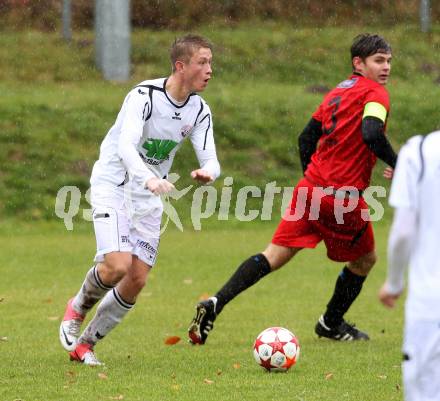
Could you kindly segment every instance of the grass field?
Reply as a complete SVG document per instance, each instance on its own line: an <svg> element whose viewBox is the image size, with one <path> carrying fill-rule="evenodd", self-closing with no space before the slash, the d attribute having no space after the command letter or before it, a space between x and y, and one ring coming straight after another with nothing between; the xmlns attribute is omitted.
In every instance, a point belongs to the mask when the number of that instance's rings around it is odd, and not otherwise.
<svg viewBox="0 0 440 401"><path fill-rule="evenodd" d="M101 368L90 368L69 362L66 353L58 342L58 326L64 310L65 302L78 288L94 254L94 241L91 224L77 225L72 232L65 231L62 222L30 224L5 222L0 229L0 262L2 277L0 281L0 401L45 401L116 400L135 401L195 400L214 401L242 400L251 401L287 400L292 401L384 401L401 400L400 375L402 316L402 302L395 314L386 310L378 303L376 295L385 273L385 248L388 225L385 221L376 225L379 262L366 282L362 293L347 317L369 332L372 339L369 343L336 343L315 337L313 328L333 289L336 276L342 266L326 259L322 246L315 251L305 251L283 269L264 279L225 308L205 346L197 348L186 343L186 330L193 313L193 307L199 298L215 291L230 275L244 258L262 249L270 238L275 223L242 223L233 229L226 223L217 222L199 232L168 229L163 236L158 262L135 308L117 328L96 347L97 355L107 364ZM286 326L298 336L302 347L300 361L290 372L278 374L267 373L255 364L252 354L252 344L257 334L265 328L274 325ZM170 347L163 342L170 336L179 336L183 340Z"/></svg>
<svg viewBox="0 0 440 401"><path fill-rule="evenodd" d="M327 261L324 248L303 252L281 271L271 275L231 303L220 316L206 346L193 348L186 341L186 330L197 300L217 290L243 259L265 248L277 221L252 223L203 221L202 232L192 231L188 220L189 196L177 208L186 228L183 233L171 228L162 237L159 260L136 306L119 327L97 346L97 354L106 364L104 368L92 369L70 363L58 340L58 328L67 299L76 292L93 257L95 244L91 225L75 219L73 232L68 232L54 214L55 195L63 185L76 185L84 195L102 138L112 124L127 90L139 81L169 74L167 48L179 31L133 31L131 81L121 84L105 82L94 67L93 31L76 31L71 45L62 41L58 34L33 31L11 32L4 30L0 36L0 159L3 163L0 173L0 218L12 219L0 224L0 401L98 400L181 401L272 401L401 401L400 374L402 319L402 301L395 313L387 311L377 302L377 292L385 274L385 251L390 218L390 209L375 227L379 261L364 286L364 290L347 317L369 332L372 340L364 344L340 344L317 339L312 331L330 296L341 265ZM215 131L222 176L214 186L220 192L225 176L234 177L234 203L236 190L244 185L264 186L273 180L280 186L292 186L301 173L296 145L297 137L321 99L324 88L333 86L350 73L348 51L352 37L362 31L379 32L393 43L393 71L389 89L393 111L386 131L397 150L410 135L438 130L438 86L440 82L440 25L435 25L431 34L423 35L416 26L400 25L379 29L364 26L309 28L276 23L246 24L231 27L204 26L197 30L215 42L214 78L204 95L213 110ZM258 333L272 325L286 326L298 336L303 350L298 365L286 374L268 374L254 363L251 346ZM188 175L196 161L190 145L181 150L171 171L180 173L179 190L191 183ZM372 184L386 184L379 177L384 164L378 163ZM170 347L163 342L170 336L180 336L183 340Z"/></svg>

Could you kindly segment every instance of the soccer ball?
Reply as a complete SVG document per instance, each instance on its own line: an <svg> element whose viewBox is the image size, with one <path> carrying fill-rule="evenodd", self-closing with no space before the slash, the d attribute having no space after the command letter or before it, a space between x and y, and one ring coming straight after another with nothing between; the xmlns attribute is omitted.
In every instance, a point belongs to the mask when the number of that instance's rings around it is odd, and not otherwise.
<svg viewBox="0 0 440 401"><path fill-rule="evenodd" d="M266 329L257 336L253 348L254 357L256 361L260 366L269 371L286 371L296 363L298 359L300 351L300 348L298 340L292 332L284 328L278 327L272 327Z"/></svg>

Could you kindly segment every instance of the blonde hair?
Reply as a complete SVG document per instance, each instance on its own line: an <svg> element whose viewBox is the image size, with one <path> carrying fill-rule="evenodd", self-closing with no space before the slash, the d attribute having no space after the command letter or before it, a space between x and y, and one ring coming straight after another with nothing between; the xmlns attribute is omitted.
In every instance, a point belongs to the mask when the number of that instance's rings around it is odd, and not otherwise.
<svg viewBox="0 0 440 401"><path fill-rule="evenodd" d="M189 62L194 52L201 48L209 48L212 52L212 45L209 40L203 37L198 35L189 34L179 38L177 38L172 45L170 51L170 58L172 66L172 71L175 72L175 65L176 61L182 61L185 63Z"/></svg>

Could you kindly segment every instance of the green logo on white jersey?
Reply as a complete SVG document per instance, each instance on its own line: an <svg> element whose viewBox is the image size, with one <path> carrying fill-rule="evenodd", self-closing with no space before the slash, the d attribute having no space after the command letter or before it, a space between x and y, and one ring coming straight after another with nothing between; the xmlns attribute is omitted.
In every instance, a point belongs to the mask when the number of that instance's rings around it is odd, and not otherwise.
<svg viewBox="0 0 440 401"><path fill-rule="evenodd" d="M174 141L170 140L162 139L149 139L141 146L146 149L146 157L153 158L157 160L163 160L167 158L172 150L175 148L178 143Z"/></svg>

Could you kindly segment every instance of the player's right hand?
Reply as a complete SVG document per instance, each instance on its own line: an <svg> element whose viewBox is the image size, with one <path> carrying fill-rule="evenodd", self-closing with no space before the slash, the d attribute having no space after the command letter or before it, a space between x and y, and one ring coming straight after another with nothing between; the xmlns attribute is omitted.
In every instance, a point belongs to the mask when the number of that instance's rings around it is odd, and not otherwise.
<svg viewBox="0 0 440 401"><path fill-rule="evenodd" d="M146 188L148 189L154 194L158 196L163 194L167 194L175 189L175 187L172 183L165 179L161 179L156 177L153 177L146 181Z"/></svg>
<svg viewBox="0 0 440 401"><path fill-rule="evenodd" d="M379 292L378 297L381 303L385 306L389 308L391 308L395 307L396 302L399 297L400 297L400 293L398 294L393 294L388 291L388 287L386 283L384 283L380 289Z"/></svg>

